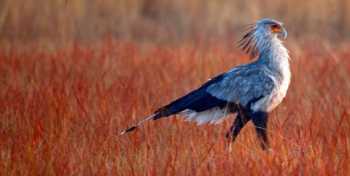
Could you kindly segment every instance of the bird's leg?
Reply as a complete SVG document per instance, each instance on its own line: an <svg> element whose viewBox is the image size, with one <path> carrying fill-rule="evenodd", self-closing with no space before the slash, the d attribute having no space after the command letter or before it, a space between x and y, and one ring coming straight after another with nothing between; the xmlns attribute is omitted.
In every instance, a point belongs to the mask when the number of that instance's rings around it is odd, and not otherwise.
<svg viewBox="0 0 350 176"><path fill-rule="evenodd" d="M226 138L230 139L229 143L228 144L228 149L229 153L230 153L232 149L231 146L233 142L234 142L241 130L250 119L250 117L249 116L245 116L244 114L239 112L235 120L230 128L230 131L227 132L226 137Z"/></svg>
<svg viewBox="0 0 350 176"><path fill-rule="evenodd" d="M226 137L231 139L231 142L234 142L236 138L240 132L241 130L246 124L250 119L250 117L248 116L243 115L245 114L239 113L238 114L236 118L231 127L229 132L227 132Z"/></svg>
<svg viewBox="0 0 350 176"><path fill-rule="evenodd" d="M251 115L251 117L256 129L257 136L260 141L262 149L265 150L269 148L269 143L267 135L267 131L268 114L265 112L253 112Z"/></svg>

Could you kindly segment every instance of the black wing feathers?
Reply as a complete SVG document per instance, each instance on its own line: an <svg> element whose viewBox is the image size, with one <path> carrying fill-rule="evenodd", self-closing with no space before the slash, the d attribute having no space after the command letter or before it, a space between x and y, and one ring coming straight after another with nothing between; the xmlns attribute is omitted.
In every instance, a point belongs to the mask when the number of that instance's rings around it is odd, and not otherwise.
<svg viewBox="0 0 350 176"><path fill-rule="evenodd" d="M221 107L226 106L227 102L223 100L221 100L213 96L209 93L206 90L207 87L220 81L224 78L224 74L220 74L207 82L197 89L180 98L179 98L165 106L155 111L156 117L155 115L154 120L174 114L178 113L186 109L190 109L199 112L204 111L213 107L217 106Z"/></svg>

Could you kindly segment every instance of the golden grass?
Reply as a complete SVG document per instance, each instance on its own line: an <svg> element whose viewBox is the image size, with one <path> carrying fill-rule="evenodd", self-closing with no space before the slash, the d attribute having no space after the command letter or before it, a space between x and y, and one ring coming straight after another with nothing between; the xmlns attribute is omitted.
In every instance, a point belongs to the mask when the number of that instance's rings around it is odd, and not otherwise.
<svg viewBox="0 0 350 176"><path fill-rule="evenodd" d="M269 135L273 151L268 154L260 150L252 124L246 126L233 146L231 154L227 150L227 141L224 136L233 118L226 120L223 124L214 126L199 126L185 122L180 118L170 118L148 123L138 131L122 137L118 136L119 131L147 115L160 106L198 86L212 76L239 64L250 61L244 55L230 46L219 42L205 46L185 44L176 47L158 46L141 46L132 42L124 42L107 40L91 46L76 45L49 53L34 49L29 52L20 52L15 49L1 52L0 57L0 175L235 175L349 175L350 151L350 59L349 44L333 52L327 45L315 44L301 47L291 45L293 80L286 99L271 115L269 127Z"/></svg>
<svg viewBox="0 0 350 176"><path fill-rule="evenodd" d="M122 39L141 41L150 41L159 43L180 41L199 38L203 39L231 36L242 30L242 26L252 23L261 18L268 17L284 21L291 36L301 39L310 37L337 40L349 39L350 23L350 0L340 0L336 1L324 0L285 0L281 1L271 0L230 1L226 0L215 1L211 0L89 0L2 0L0 4L0 44L29 42L39 40L61 44L68 40L89 41L107 36L111 36Z"/></svg>

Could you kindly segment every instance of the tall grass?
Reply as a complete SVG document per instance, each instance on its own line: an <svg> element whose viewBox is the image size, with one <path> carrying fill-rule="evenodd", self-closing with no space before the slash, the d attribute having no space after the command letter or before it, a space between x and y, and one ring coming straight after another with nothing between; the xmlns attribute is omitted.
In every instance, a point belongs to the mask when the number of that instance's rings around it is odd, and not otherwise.
<svg viewBox="0 0 350 176"><path fill-rule="evenodd" d="M253 127L250 123L242 132L232 147L231 154L227 149L227 140L223 137L230 125L232 118L217 126L199 126L185 122L179 118L171 118L150 122L138 131L122 137L117 136L120 130L147 115L160 106L198 86L209 78L234 66L250 60L229 45L218 42L209 46L198 47L192 44L184 44L178 47L160 46L141 46L137 43L109 40L89 46L76 45L48 53L34 49L29 52L21 52L13 50L0 53L0 175L233 175L348 175L350 158L350 83L350 51L349 45L334 50L325 44L303 46L303 50L291 45L293 80L286 99L271 115L269 131L273 152L267 153L260 150Z"/></svg>

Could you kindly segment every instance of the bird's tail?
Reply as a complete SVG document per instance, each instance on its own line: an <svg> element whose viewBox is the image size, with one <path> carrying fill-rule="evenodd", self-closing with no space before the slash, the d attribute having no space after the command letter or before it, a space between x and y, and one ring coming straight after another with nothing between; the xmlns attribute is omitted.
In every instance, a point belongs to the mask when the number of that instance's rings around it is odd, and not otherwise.
<svg viewBox="0 0 350 176"><path fill-rule="evenodd" d="M139 127L144 123L147 121L152 120L156 120L164 116L161 112L162 111L157 110L159 111L157 111L151 115L148 116L134 125L128 128L123 130L124 131L121 131L120 135L123 135L129 132L133 131Z"/></svg>

